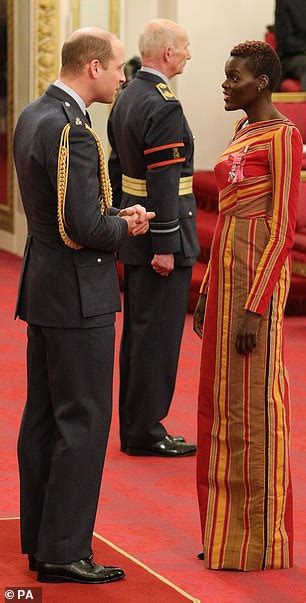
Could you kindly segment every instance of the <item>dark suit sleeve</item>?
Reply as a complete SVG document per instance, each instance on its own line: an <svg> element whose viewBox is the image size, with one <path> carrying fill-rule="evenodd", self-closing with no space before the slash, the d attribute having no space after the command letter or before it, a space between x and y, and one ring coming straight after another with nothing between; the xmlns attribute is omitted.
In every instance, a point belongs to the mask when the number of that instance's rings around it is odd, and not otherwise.
<svg viewBox="0 0 306 603"><path fill-rule="evenodd" d="M98 154L95 140L88 130L81 126L72 125L69 136L69 170L67 190L64 214L67 232L74 241L87 248L98 249L107 252L114 252L127 233L127 222L120 217L108 215L101 215L99 201ZM51 151L48 161L48 170L56 189L57 160L58 148Z"/></svg>
<svg viewBox="0 0 306 603"><path fill-rule="evenodd" d="M184 154L183 131L184 118L181 106L178 101L172 102L166 102L163 106L158 105L146 133L144 154L147 166L146 177L147 192L148 196L147 203L147 209L156 212L156 217L150 223L150 230L153 252L157 254L174 253L181 250L179 223L179 198L178 194L181 165L185 161Z"/></svg>
<svg viewBox="0 0 306 603"><path fill-rule="evenodd" d="M117 151L112 129L112 111L108 121L107 129L108 137L110 144L112 148L108 163L108 167L110 179L112 184L113 202L113 206L117 208L121 207L122 187L121 183L122 181L122 171Z"/></svg>
<svg viewBox="0 0 306 603"><path fill-rule="evenodd" d="M303 54L306 50L306 43L305 36L297 29L296 24L303 21L306 17L306 10L300 15L295 15L293 22L293 14L294 10L294 5L289 7L290 0L276 0L275 15L275 33L277 41L277 45L278 51L281 57L288 55Z"/></svg>

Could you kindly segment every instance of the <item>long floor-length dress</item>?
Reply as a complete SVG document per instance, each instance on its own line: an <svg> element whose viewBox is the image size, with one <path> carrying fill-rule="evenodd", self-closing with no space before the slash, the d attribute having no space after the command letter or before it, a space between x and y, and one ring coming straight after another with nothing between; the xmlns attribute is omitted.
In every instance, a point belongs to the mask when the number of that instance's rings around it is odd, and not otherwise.
<svg viewBox="0 0 306 603"><path fill-rule="evenodd" d="M287 373L283 360L282 330L284 309L290 284L290 250L293 240L296 217L302 150L302 142L298 130L285 118L246 124L240 120L233 141L221 156L215 168L219 191L219 216L212 244L210 264L203 280L202 291L207 293L203 340L199 396L197 480L206 567L213 569L257 570L271 568L286 568L292 566L292 494L289 461L289 391ZM238 354L235 348L236 336L245 308L262 315L255 352L244 356Z"/></svg>

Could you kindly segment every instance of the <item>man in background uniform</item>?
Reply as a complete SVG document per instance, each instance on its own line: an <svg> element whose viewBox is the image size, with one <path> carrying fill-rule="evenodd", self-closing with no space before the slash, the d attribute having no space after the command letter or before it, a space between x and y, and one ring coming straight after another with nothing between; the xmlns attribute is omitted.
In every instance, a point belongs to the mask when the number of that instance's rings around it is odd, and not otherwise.
<svg viewBox="0 0 306 603"><path fill-rule="evenodd" d="M119 258L124 264L124 324L120 355L120 434L122 451L132 455L149 455L178 457L195 454L196 445L187 444L182 436L175 437L168 434L161 421L168 413L174 390L180 346L187 307L192 268L199 253L196 231L195 201L192 191L193 157L193 137L183 113L182 106L169 87L169 79L182 72L186 63L190 58L188 37L184 29L172 21L161 19L150 22L140 36L139 47L143 66L117 99L109 120L108 131L112 152L109 163L109 173L116 196L114 203L117 207L125 208L139 202L157 214L151 222L149 231L142 239L125 241L120 250Z"/></svg>
<svg viewBox="0 0 306 603"><path fill-rule="evenodd" d="M121 309L114 253L130 232L135 235L147 232L150 215L139 205L119 212L111 209L111 191L107 176L101 144L91 127L86 109L93 101L111 103L124 80L123 69L124 59L122 43L113 35L97 28L86 28L74 32L63 46L60 78L39 98L24 109L18 121L14 137L14 156L22 200L28 224L28 235L20 283L16 314L28 323L27 371L28 380L27 400L21 424L18 445L20 481L22 553L28 553L30 570L38 570L38 580L42 582L76 582L93 584L123 579L124 573L120 568L95 565L92 556L91 543L111 417L115 311Z"/></svg>
<svg viewBox="0 0 306 603"><path fill-rule="evenodd" d="M306 92L306 4L305 0L276 0L275 9L275 32L277 43L277 50L282 64L283 72L283 77L290 77L300 80L302 90Z"/></svg>

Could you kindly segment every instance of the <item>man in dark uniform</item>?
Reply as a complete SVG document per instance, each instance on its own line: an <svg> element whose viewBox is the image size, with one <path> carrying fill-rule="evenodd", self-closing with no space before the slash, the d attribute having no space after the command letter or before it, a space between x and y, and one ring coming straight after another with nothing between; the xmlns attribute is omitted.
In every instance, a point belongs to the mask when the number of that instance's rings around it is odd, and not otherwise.
<svg viewBox="0 0 306 603"><path fill-rule="evenodd" d="M306 4L305 0L276 0L275 11L275 32L277 43L277 50L282 64L284 77L292 77L300 80L302 90L306 92Z"/></svg>
<svg viewBox="0 0 306 603"><path fill-rule="evenodd" d="M114 256L114 252L130 232L135 235L147 232L150 215L139 205L119 213L111 209L111 190L106 171L101 144L90 126L86 107L95 101L110 103L124 78L123 71L123 46L115 36L96 28L87 28L73 33L63 46L61 77L37 100L24 109L18 121L14 137L14 156L21 195L28 223L28 235L22 270L16 314L28 323L28 346L27 353L28 393L18 441L21 495L21 529L22 551L29 554L29 569L38 569L38 580L44 582L65 582L100 583L119 580L125 573L119 568L96 565L92 558L91 543L111 415L114 330L115 312L121 308Z"/></svg>
<svg viewBox="0 0 306 603"><path fill-rule="evenodd" d="M182 106L169 87L169 79L183 71L186 61L190 58L188 38L184 29L172 21L161 19L148 24L141 35L139 42L142 65L135 78L121 93L114 106L108 124L108 131L112 152L109 163L109 171L115 194L115 205L122 208L129 207L138 201L157 215L151 222L149 233L140 239L126 241L120 249L119 258L124 264L124 325L120 356L120 431L122 451L132 455L151 455L177 457L194 454L197 447L186 443L182 436L170 437L161 421L168 413L174 390L181 339L187 307L192 268L199 251L196 230L195 201L192 191L193 157L193 137L183 113Z"/></svg>

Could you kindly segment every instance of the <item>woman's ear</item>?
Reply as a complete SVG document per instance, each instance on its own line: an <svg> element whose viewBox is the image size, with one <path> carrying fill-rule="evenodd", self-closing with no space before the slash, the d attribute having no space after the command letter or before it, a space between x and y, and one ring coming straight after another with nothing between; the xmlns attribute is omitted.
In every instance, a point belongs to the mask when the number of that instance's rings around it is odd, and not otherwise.
<svg viewBox="0 0 306 603"><path fill-rule="evenodd" d="M258 91L266 89L268 86L269 88L269 77L266 75L260 75L258 79Z"/></svg>

